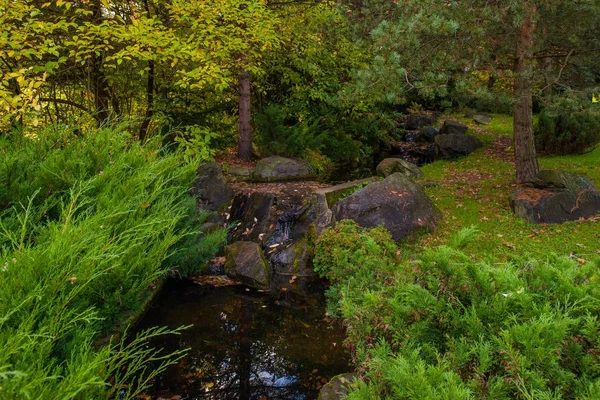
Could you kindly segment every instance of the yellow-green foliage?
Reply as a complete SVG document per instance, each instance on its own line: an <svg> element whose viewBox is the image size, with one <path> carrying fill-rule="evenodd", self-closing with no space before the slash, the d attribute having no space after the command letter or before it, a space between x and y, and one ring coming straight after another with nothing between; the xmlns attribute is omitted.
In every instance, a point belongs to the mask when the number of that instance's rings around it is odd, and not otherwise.
<svg viewBox="0 0 600 400"><path fill-rule="evenodd" d="M183 223L194 215L194 201L187 195L194 168L183 163L178 153L165 155L155 141L144 147L130 141L127 132L107 129L77 137L64 127L39 132L36 138L0 138L0 147L6 156L0 159L0 169L3 173L0 182L1 215L0 230L0 349L0 399L96 399L120 396L127 398L135 393L148 375L152 376L172 359L160 359L155 351L147 348L145 339L97 347L94 342L109 333L122 332L131 317L141 312L155 285L170 268L187 267L179 264L166 265L162 262L171 255L184 252L176 247L195 234ZM166 331L152 330L146 338Z"/></svg>

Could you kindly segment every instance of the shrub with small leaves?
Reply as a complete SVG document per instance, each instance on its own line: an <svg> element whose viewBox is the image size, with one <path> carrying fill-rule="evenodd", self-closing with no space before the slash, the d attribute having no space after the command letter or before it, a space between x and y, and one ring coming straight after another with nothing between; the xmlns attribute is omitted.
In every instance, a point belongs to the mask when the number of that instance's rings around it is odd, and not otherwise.
<svg viewBox="0 0 600 400"><path fill-rule="evenodd" d="M398 258L392 243L381 242L381 230L364 230L346 221L323 234L317 247L316 265L332 282L329 299L346 323L349 345L354 351L355 361L363 376L362 382L355 385L349 399L378 398L411 399L596 399L600 385L600 306L599 259L582 264L570 259L550 256L545 260L530 260L494 265L475 263L459 249L476 236L472 228L458 232L446 245L428 249L410 259Z"/></svg>
<svg viewBox="0 0 600 400"><path fill-rule="evenodd" d="M566 95L541 111L535 130L536 149L542 153L558 155L575 154L581 154L588 151L600 142L600 107L590 102L589 98L583 98L573 95Z"/></svg>

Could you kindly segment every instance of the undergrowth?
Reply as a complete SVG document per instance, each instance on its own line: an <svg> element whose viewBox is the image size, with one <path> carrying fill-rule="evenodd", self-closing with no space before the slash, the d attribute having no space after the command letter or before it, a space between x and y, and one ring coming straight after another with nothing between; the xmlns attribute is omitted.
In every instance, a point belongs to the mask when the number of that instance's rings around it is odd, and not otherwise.
<svg viewBox="0 0 600 400"><path fill-rule="evenodd" d="M111 341L106 345L100 346L103 336L124 331L128 322L142 311L154 288L171 270L185 274L198 268L201 256L210 257L222 237L222 232L200 241L192 228L201 222L202 215L195 215L195 200L188 194L195 166L183 162L179 152L164 154L157 141L141 146L132 140L125 128L105 129L78 137L65 127L56 126L40 132L34 137L0 138L0 256L0 399L74 399L131 398L155 375L180 357L180 352L168 357L147 347L147 340L156 335L179 332L153 329L132 340Z"/></svg>
<svg viewBox="0 0 600 400"><path fill-rule="evenodd" d="M349 221L343 221L334 228L327 230L318 242L315 263L320 274L328 278L332 284L329 290L330 309L345 320L348 333L347 345L352 349L362 380L354 384L348 399L390 398L402 399L593 399L600 391L600 308L599 259L581 264L574 259L550 255L542 259L531 259L495 264L474 261L460 249L477 236L473 228L459 232L444 245L427 249L415 255L402 254L383 229L365 230Z"/></svg>

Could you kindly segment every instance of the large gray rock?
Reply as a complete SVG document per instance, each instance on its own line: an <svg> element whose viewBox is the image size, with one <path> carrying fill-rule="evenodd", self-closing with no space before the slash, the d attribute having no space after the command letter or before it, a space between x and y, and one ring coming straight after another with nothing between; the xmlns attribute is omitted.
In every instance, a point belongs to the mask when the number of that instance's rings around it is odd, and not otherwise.
<svg viewBox="0 0 600 400"><path fill-rule="evenodd" d="M198 197L198 206L203 209L223 211L229 204L233 195L233 191L227 184L221 168L216 162L206 163L200 165L196 172L197 177L193 185L192 193Z"/></svg>
<svg viewBox="0 0 600 400"><path fill-rule="evenodd" d="M468 128L463 124L453 120L445 120L440 130L439 134L442 135L451 134L462 135L466 132Z"/></svg>
<svg viewBox="0 0 600 400"><path fill-rule="evenodd" d="M226 259L224 268L227 275L233 279L237 280L249 286L260 289L267 290L270 288L271 275L269 266L265 257L260 247L257 243L245 241L239 241L225 247L225 255Z"/></svg>
<svg viewBox="0 0 600 400"><path fill-rule="evenodd" d="M400 173L395 173L382 181L372 183L348 197L338 201L332 209L335 222L344 219L350 219L362 226L370 228L381 225L389 231L396 242L408 236L412 236L418 232L425 230L431 232L435 229L440 218L431 201L425 194L419 185Z"/></svg>
<svg viewBox="0 0 600 400"><path fill-rule="evenodd" d="M376 171L379 176L386 177L395 173L400 173L412 179L419 179L425 177L421 171L418 166L402 159L398 158L386 158L380 162L376 168Z"/></svg>
<svg viewBox="0 0 600 400"><path fill-rule="evenodd" d="M553 170L542 170L537 175L532 187L519 188L511 195L510 203L515 215L531 223L559 223L592 217L600 212L600 192L587 177L565 171Z"/></svg>
<svg viewBox="0 0 600 400"><path fill-rule="evenodd" d="M334 376L327 384L323 386L319 393L318 400L340 400L345 399L348 393L350 388L350 384L358 376L354 373L348 373Z"/></svg>
<svg viewBox="0 0 600 400"><path fill-rule="evenodd" d="M413 114L409 115L405 123L406 130L416 130L422 127L431 126L435 124L435 119L427 115L419 114Z"/></svg>
<svg viewBox="0 0 600 400"><path fill-rule="evenodd" d="M311 178L313 173L312 169L308 163L304 161L276 156L270 156L270 157L259 160L256 165L253 175L253 180L270 182L277 181L285 181L305 179Z"/></svg>
<svg viewBox="0 0 600 400"><path fill-rule="evenodd" d="M474 136L460 134L445 134L443 135L439 135L435 137L435 151L437 156L446 159L451 159L465 156L482 147L482 144L480 140Z"/></svg>

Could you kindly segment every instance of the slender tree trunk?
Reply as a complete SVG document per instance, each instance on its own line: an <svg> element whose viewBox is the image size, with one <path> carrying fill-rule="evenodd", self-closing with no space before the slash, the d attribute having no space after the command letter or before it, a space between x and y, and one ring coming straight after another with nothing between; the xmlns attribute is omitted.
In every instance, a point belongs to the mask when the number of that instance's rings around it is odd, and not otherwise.
<svg viewBox="0 0 600 400"><path fill-rule="evenodd" d="M251 118L251 113L250 106L251 102L250 81L247 71L242 70L239 76L239 90L240 94L239 101L239 143L238 154L239 158L247 160L252 158L252 141Z"/></svg>
<svg viewBox="0 0 600 400"><path fill-rule="evenodd" d="M91 59L90 66L90 84L94 100L94 106L95 118L99 126L108 120L110 113L109 105L110 101L110 94L106 77L102 68L102 56L95 56ZM102 3L100 0L96 0L93 4L93 9L92 22L98 25L100 24L103 18L102 9Z"/></svg>
<svg viewBox="0 0 600 400"><path fill-rule="evenodd" d="M517 40L515 68L515 88L514 121L514 140L516 180L519 184L533 181L539 169L536 156L533 128L532 103L532 63L531 58L534 44L533 35L535 27L533 17L536 11L535 6L530 6L530 14L523 20Z"/></svg>
<svg viewBox="0 0 600 400"><path fill-rule="evenodd" d="M101 125L107 121L110 116L109 101L110 103L110 96L107 83L106 78L101 68L101 58L97 56L93 58L91 68L91 82L94 101L95 117L98 125Z"/></svg>

